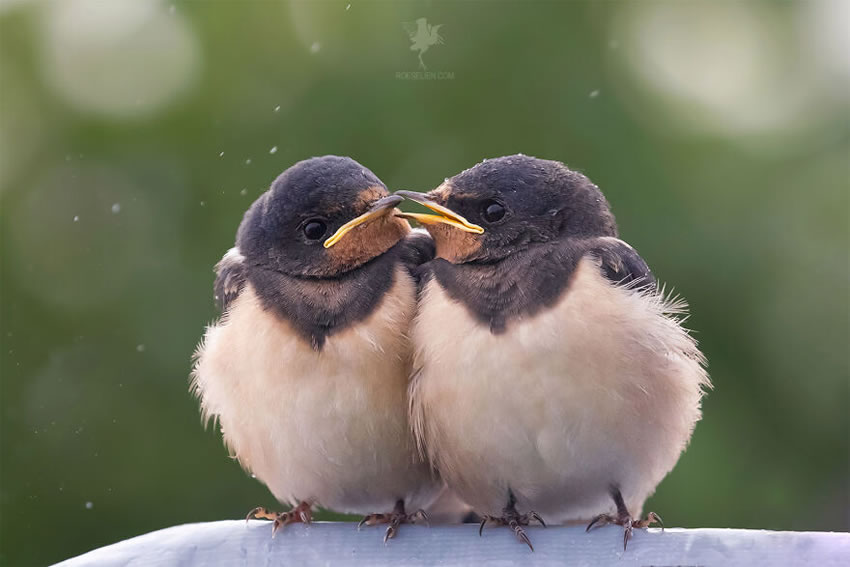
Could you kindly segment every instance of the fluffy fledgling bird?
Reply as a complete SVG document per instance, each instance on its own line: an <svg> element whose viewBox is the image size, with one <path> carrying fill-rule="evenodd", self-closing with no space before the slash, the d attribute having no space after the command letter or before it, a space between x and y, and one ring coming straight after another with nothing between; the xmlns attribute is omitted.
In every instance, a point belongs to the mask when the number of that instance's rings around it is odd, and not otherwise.
<svg viewBox="0 0 850 567"><path fill-rule="evenodd" d="M660 520L653 512L640 520L643 503L678 460L699 418L703 390L709 386L702 353L678 319L687 306L660 292L646 264L632 247L618 238L615 220L601 191L584 176L556 162L518 155L487 160L453 177L428 194L397 192L432 209L437 214L404 214L424 225L435 240L437 258L420 267L423 286L413 336L416 355L410 393L411 421L420 447L451 488L489 522L512 526L520 540L532 547L523 527L530 521L592 521L590 526L610 522L624 526L624 546L635 528Z"/></svg>
<svg viewBox="0 0 850 567"><path fill-rule="evenodd" d="M409 429L407 391L413 353L407 331L416 309L416 286L411 269L433 255L433 244L427 234L412 234L407 221L392 214L401 197L391 196L376 175L349 157L327 156L300 161L282 173L246 212L237 233L236 244L216 266L215 296L224 311L220 320L208 328L196 354L193 382L205 418L219 422L226 445L243 467L264 483L279 501L296 507L279 515L257 507L248 516L274 519L274 531L291 522L310 522L312 508L318 506L344 513L370 514L363 522L389 524L385 538L394 536L399 525L420 515L405 513L426 507L443 487L418 455Z"/></svg>

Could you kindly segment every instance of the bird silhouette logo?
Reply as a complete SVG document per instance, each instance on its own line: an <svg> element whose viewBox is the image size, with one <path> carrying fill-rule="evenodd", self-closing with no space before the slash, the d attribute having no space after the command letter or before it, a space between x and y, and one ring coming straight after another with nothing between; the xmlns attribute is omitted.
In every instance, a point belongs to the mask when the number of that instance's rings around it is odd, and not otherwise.
<svg viewBox="0 0 850 567"><path fill-rule="evenodd" d="M428 70L423 60L423 54L427 52L430 47L436 45L441 45L444 43L439 31L443 24L433 25L428 24L426 18L419 18L413 22L404 22L403 27L408 34L412 44L410 49L417 52L421 70Z"/></svg>

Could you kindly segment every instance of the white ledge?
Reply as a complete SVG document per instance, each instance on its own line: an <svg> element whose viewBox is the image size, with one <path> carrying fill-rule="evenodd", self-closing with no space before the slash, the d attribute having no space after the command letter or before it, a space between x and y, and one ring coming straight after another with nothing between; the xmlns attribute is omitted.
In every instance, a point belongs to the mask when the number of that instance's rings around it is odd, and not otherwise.
<svg viewBox="0 0 850 567"><path fill-rule="evenodd" d="M294 523L271 539L271 522L230 520L177 526L150 533L95 550L60 563L61 567L104 566L225 566L298 565L366 565L399 567L406 565L582 565L627 567L632 566L760 566L791 565L844 566L850 564L850 534L825 532L784 532L726 529L661 529L637 530L626 551L622 549L622 527L608 526L586 533L582 527L529 527L528 533L536 549L533 553L516 539L511 530L503 527L488 527L479 538L477 524L432 527L403 525L396 538L383 545L383 527L365 527L358 533L354 524L316 522L309 526Z"/></svg>

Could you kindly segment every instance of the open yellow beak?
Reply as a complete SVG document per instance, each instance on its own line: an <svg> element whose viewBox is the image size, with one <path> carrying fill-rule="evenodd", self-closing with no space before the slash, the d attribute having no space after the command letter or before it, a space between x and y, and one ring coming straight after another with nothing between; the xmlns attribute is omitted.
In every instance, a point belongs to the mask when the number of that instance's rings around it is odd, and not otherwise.
<svg viewBox="0 0 850 567"><path fill-rule="evenodd" d="M342 225L339 229L324 242L324 248L329 248L338 242L348 233L356 227L386 214L404 199L401 196L389 195L374 202L367 212Z"/></svg>
<svg viewBox="0 0 850 567"><path fill-rule="evenodd" d="M414 213L400 212L395 214L402 217L415 220L422 224L434 224L441 223L446 224L467 232L479 234L484 233L484 228L478 225L469 222L465 218L449 209L435 202L426 194L410 191L399 190L395 194L409 199L421 204L437 213L436 215L421 213Z"/></svg>

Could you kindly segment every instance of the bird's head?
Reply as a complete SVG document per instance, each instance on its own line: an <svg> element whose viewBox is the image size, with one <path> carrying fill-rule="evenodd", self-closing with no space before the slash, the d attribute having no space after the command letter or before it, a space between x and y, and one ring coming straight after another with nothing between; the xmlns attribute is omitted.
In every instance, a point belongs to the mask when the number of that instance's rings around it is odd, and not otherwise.
<svg viewBox="0 0 850 567"><path fill-rule="evenodd" d="M356 268L390 249L410 231L408 222L390 213L403 198L389 194L385 185L369 170L351 158L334 156L324 156L298 162L282 173L272 184L269 190L257 199L245 214L237 235L237 245L249 264L300 277L334 277Z"/></svg>
<svg viewBox="0 0 850 567"><path fill-rule="evenodd" d="M436 214L400 213L404 217L416 220L426 228L435 241L438 256L454 263L477 262L496 262L533 245L566 238L588 238L596 236L617 236L616 223L605 198L599 189L583 175L568 169L563 163L519 155L486 160L449 179L427 194L405 191L395 192L429 208Z"/></svg>

